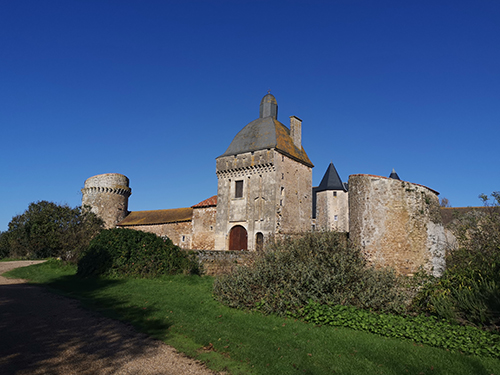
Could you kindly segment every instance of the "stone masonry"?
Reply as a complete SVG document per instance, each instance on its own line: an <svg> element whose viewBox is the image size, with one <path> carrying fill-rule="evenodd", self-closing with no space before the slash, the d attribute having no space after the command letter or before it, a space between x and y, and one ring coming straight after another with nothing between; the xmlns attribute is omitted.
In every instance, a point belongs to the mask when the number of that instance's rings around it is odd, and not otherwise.
<svg viewBox="0 0 500 375"><path fill-rule="evenodd" d="M115 227L117 223L124 219L128 214L128 199L131 194L131 190L129 187L129 179L124 175L116 173L108 173L94 176L87 179L82 190L82 206L89 206L93 212L104 220L106 229Z"/></svg>
<svg viewBox="0 0 500 375"><path fill-rule="evenodd" d="M391 266L400 274L414 274L421 266L428 272L438 275L442 272L444 264L444 249L445 235L440 212L439 200L436 192L424 186L385 177L362 174L349 176L349 216L350 238L355 245L360 247L370 262L377 267Z"/></svg>

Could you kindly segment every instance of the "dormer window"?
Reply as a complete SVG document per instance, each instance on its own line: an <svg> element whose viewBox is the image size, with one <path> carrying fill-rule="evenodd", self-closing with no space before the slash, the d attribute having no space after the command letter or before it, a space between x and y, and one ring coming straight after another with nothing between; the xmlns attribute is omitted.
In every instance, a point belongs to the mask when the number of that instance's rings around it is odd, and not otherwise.
<svg viewBox="0 0 500 375"><path fill-rule="evenodd" d="M238 180L240 181L235 181L235 198L242 198L243 196L243 180Z"/></svg>

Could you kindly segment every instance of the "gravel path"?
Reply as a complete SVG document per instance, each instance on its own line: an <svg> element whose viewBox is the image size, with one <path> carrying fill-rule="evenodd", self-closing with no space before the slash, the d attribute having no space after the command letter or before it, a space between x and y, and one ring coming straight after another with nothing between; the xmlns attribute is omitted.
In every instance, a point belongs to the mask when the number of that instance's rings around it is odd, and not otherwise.
<svg viewBox="0 0 500 375"><path fill-rule="evenodd" d="M82 308L78 301L52 294L38 286L26 284L24 280L3 278L1 274L11 269L38 263L35 261L17 261L13 262L0 262L0 374L32 375L43 374L155 374L200 374L214 374L198 362L182 355L173 348L136 331L130 326L98 315Z"/></svg>

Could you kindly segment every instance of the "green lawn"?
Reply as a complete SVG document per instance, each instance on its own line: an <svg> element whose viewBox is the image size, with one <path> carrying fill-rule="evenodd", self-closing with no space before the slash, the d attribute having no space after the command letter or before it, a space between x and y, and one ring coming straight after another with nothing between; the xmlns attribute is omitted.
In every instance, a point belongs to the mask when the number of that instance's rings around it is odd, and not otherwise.
<svg viewBox="0 0 500 375"><path fill-rule="evenodd" d="M213 300L211 292L213 279L209 277L177 276L154 279L102 279L84 280L77 278L73 267L62 267L58 262L51 262L10 271L10 276L29 279L34 282L41 283L58 292L81 300L85 306L108 316L130 322L140 330L160 339L193 357L205 362L214 370L228 370L233 374L246 373L265 374L495 374L500 374L500 360L464 355L415 344L409 341L386 338L363 332L326 326L318 327L298 321L231 309L221 305Z"/></svg>

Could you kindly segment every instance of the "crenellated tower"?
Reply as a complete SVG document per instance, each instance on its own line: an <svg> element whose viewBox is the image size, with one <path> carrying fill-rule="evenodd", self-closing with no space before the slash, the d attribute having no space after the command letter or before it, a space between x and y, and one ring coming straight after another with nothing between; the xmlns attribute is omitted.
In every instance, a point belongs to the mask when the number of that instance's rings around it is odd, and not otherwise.
<svg viewBox="0 0 500 375"><path fill-rule="evenodd" d="M128 199L131 194L131 189L129 186L129 179L124 175L116 173L108 173L94 176L87 179L82 190L82 207L89 206L93 212L104 220L106 229L115 227L117 223L124 219L128 214Z"/></svg>

